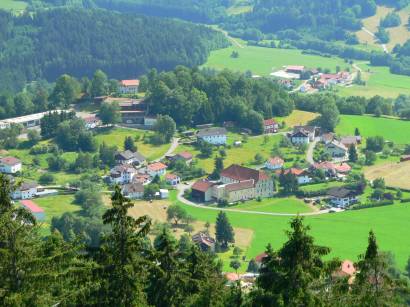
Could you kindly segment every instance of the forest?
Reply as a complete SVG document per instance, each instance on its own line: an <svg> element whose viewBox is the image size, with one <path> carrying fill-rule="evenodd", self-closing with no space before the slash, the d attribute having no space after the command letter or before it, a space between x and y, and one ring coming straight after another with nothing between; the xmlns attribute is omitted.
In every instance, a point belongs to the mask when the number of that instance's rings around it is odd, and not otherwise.
<svg viewBox="0 0 410 307"><path fill-rule="evenodd" d="M194 66L204 63L211 50L227 46L227 42L223 35L204 26L194 25L181 21L111 12L103 10L94 10L60 8L41 11L16 17L0 10L0 75L0 90L19 90L27 82L44 79L50 81L65 73L78 77L91 76L95 70L102 69L112 77L119 79L134 78L152 68L160 70L169 70L180 64Z"/></svg>

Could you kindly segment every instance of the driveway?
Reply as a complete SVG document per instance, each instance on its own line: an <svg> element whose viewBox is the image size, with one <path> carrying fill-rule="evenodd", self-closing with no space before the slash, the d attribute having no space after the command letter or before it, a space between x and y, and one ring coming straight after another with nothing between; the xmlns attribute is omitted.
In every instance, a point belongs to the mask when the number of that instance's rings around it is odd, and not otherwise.
<svg viewBox="0 0 410 307"><path fill-rule="evenodd" d="M310 142L307 150L306 157L306 161L311 165L313 165L315 163L313 157L314 151L314 147L315 149L317 142L318 144L318 140L314 140L313 142Z"/></svg>
<svg viewBox="0 0 410 307"><path fill-rule="evenodd" d="M154 162L158 162L162 160L167 156L172 155L177 148L178 148L179 144L179 138L173 138L171 144L169 148L165 154L159 158L155 160L154 161Z"/></svg>

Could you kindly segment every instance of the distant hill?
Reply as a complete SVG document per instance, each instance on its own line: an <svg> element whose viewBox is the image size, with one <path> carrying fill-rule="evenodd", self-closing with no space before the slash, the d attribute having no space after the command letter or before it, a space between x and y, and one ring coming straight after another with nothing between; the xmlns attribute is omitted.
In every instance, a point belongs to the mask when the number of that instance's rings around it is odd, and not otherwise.
<svg viewBox="0 0 410 307"><path fill-rule="evenodd" d="M53 81L64 72L77 77L90 76L97 69L103 69L110 77L119 78L135 77L153 68L160 70L171 70L177 65L195 66L205 62L211 50L227 46L228 42L222 34L205 27L181 21L112 12L98 9L92 10L58 8L15 17L4 11L0 11L0 90L18 90L28 81L42 79Z"/></svg>

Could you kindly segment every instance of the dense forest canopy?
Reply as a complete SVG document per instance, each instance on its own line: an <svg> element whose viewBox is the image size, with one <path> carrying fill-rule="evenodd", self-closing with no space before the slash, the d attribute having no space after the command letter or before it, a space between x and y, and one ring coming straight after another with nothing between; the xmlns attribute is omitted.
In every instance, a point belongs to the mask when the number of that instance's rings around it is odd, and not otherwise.
<svg viewBox="0 0 410 307"><path fill-rule="evenodd" d="M227 42L223 35L208 28L180 21L118 13L101 10L93 10L58 8L15 17L8 13L0 11L0 86L0 90L15 90L20 88L28 81L42 79L53 80L65 72L74 76L91 76L96 69L102 69L112 77L120 79L134 77L153 68L160 70L169 70L180 64L194 66L203 63L212 49L226 46Z"/></svg>

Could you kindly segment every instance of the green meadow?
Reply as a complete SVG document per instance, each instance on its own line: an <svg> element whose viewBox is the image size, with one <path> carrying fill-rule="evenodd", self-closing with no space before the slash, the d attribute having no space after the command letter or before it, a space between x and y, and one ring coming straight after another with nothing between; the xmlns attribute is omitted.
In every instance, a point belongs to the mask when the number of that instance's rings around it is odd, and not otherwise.
<svg viewBox="0 0 410 307"><path fill-rule="evenodd" d="M356 127L357 127L363 137L376 136L383 136L386 140L394 142L396 144L406 144L410 143L410 121L406 121L397 119L383 118L379 118L371 116L340 115L340 122L336 128L336 133L343 135L353 135Z"/></svg>
<svg viewBox="0 0 410 307"><path fill-rule="evenodd" d="M312 208L307 205L301 200L294 197L284 199L282 198L275 198L263 199L260 201L254 200L245 202L238 205L232 206L231 209L263 212L284 213L290 213L294 214L312 212Z"/></svg>
<svg viewBox="0 0 410 307"><path fill-rule="evenodd" d="M304 55L300 50L290 49L283 49L267 48L252 46L246 46L243 48L235 47L231 47L213 51L204 66L220 70L225 69L242 72L250 70L254 74L263 76L267 76L274 71L280 70L286 65L303 65L312 68L327 68L332 71L336 71L336 66L340 66L343 69L351 66L343 61L343 59L332 57L330 58L312 55ZM238 58L231 58L232 51L236 51L240 54Z"/></svg>
<svg viewBox="0 0 410 307"><path fill-rule="evenodd" d="M25 1L7 0L1 0L0 3L0 9L15 11L19 11L23 10L27 7L27 3Z"/></svg>
<svg viewBox="0 0 410 307"><path fill-rule="evenodd" d="M410 204L398 204L392 206L330 214L305 217L305 221L311 228L311 232L317 243L331 248L331 257L336 257L343 259L357 260L358 255L364 253L367 243L368 231L375 230L381 251L393 251L400 268L404 268L410 255L410 230L408 226L410 215ZM286 241L285 231L289 229L290 217L261 215L235 212L227 212L228 218L234 227L246 228L254 230L254 236L251 244L245 253L248 259L257 255L264 251L269 242L276 250ZM214 222L218 211L196 208L181 204L189 213L199 220Z"/></svg>

